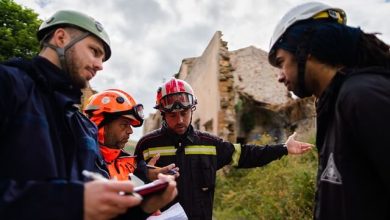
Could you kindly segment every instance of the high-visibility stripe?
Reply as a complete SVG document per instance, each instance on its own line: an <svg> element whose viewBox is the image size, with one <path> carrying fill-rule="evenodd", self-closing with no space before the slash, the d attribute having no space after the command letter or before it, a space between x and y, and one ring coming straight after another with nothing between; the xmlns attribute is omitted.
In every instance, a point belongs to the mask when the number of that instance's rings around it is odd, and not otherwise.
<svg viewBox="0 0 390 220"><path fill-rule="evenodd" d="M144 158L144 160L146 160L153 157L158 154L160 154L160 156L171 156L175 155L176 151L176 148L173 146L162 146L164 147L149 148L143 152Z"/></svg>
<svg viewBox="0 0 390 220"><path fill-rule="evenodd" d="M146 149L143 153L145 161L146 160L147 160L158 154L160 154L160 156L172 156L176 154L176 150L178 150L173 146L165 146L161 147L157 147L151 148ZM185 147L185 155L216 155L216 147L214 146L200 145L191 145Z"/></svg>
<svg viewBox="0 0 390 220"><path fill-rule="evenodd" d="M235 149L235 150L232 156L232 160L231 165L234 166L238 166L239 161L241 153L241 144L233 144Z"/></svg>
<svg viewBox="0 0 390 220"><path fill-rule="evenodd" d="M216 148L215 146L197 145L193 145L191 146L186 146L185 149L185 154L188 155L216 155Z"/></svg>

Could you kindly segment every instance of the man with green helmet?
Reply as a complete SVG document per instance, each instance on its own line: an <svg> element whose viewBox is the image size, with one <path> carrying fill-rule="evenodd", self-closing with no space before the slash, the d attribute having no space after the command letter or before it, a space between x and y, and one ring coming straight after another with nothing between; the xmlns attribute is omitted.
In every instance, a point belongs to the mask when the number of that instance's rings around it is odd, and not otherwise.
<svg viewBox="0 0 390 220"><path fill-rule="evenodd" d="M144 201L132 195L133 185L130 181L105 180L98 173L108 177L107 173L98 168L97 164L105 166L98 149L96 126L83 115L75 105L80 103L81 91L102 67L102 63L110 58L111 53L109 37L99 22L84 14L73 11L58 11L41 25L38 32L41 48L39 55L30 60L14 59L0 65L0 136L2 141L0 145L0 165L3 169L0 175L0 215L2 219L103 219L122 218L143 219L172 200L177 193L173 177L163 176L169 183L167 189L161 194L153 196ZM89 178L83 176L84 170L96 172L93 176L99 176L101 180L87 182Z"/></svg>

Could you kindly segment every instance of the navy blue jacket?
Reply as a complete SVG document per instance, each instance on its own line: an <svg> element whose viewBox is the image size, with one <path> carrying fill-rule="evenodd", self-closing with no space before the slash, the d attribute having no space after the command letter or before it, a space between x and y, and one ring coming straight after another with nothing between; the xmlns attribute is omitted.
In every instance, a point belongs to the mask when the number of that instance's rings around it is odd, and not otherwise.
<svg viewBox="0 0 390 220"><path fill-rule="evenodd" d="M0 213L1 219L54 219L58 220L83 219L83 199L84 189L83 184L85 180L81 173L83 169L107 174L97 167L106 167L98 150L97 135L97 127L79 111L75 104L80 104L81 90L73 87L69 78L63 71L43 57L35 57L31 62L20 60L16 60L0 66L0 166L2 170L0 174ZM139 219L144 219L148 215L138 206L120 217Z"/></svg>

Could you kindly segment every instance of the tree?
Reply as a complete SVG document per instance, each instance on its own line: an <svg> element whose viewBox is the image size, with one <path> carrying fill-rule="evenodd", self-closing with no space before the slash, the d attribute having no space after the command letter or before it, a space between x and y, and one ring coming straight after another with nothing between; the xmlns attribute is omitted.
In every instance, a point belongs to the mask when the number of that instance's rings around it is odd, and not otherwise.
<svg viewBox="0 0 390 220"><path fill-rule="evenodd" d="M30 58L37 54L39 50L39 45L38 41L36 37L36 33L42 20L38 19L38 14L32 10L21 6L16 3L12 0L0 0L0 62L8 59L13 57L17 57Z"/></svg>

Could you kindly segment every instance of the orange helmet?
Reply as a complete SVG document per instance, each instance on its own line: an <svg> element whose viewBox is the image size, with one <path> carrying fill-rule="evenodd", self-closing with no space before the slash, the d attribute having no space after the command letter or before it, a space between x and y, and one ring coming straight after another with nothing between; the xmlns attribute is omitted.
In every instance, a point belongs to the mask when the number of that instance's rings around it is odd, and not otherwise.
<svg viewBox="0 0 390 220"><path fill-rule="evenodd" d="M137 104L135 100L130 95L125 92L121 90L115 89L110 89L98 93L91 96L84 110L88 117L99 127L103 126L112 120L117 118L121 116L131 119L131 125L134 127L138 127L142 126L144 117L143 112L143 104Z"/></svg>
<svg viewBox="0 0 390 220"><path fill-rule="evenodd" d="M194 108L197 103L197 100L194 94L192 87L188 83L183 80L173 78L168 81L158 88L156 98L156 105L154 108L164 112L180 111L182 109Z"/></svg>

